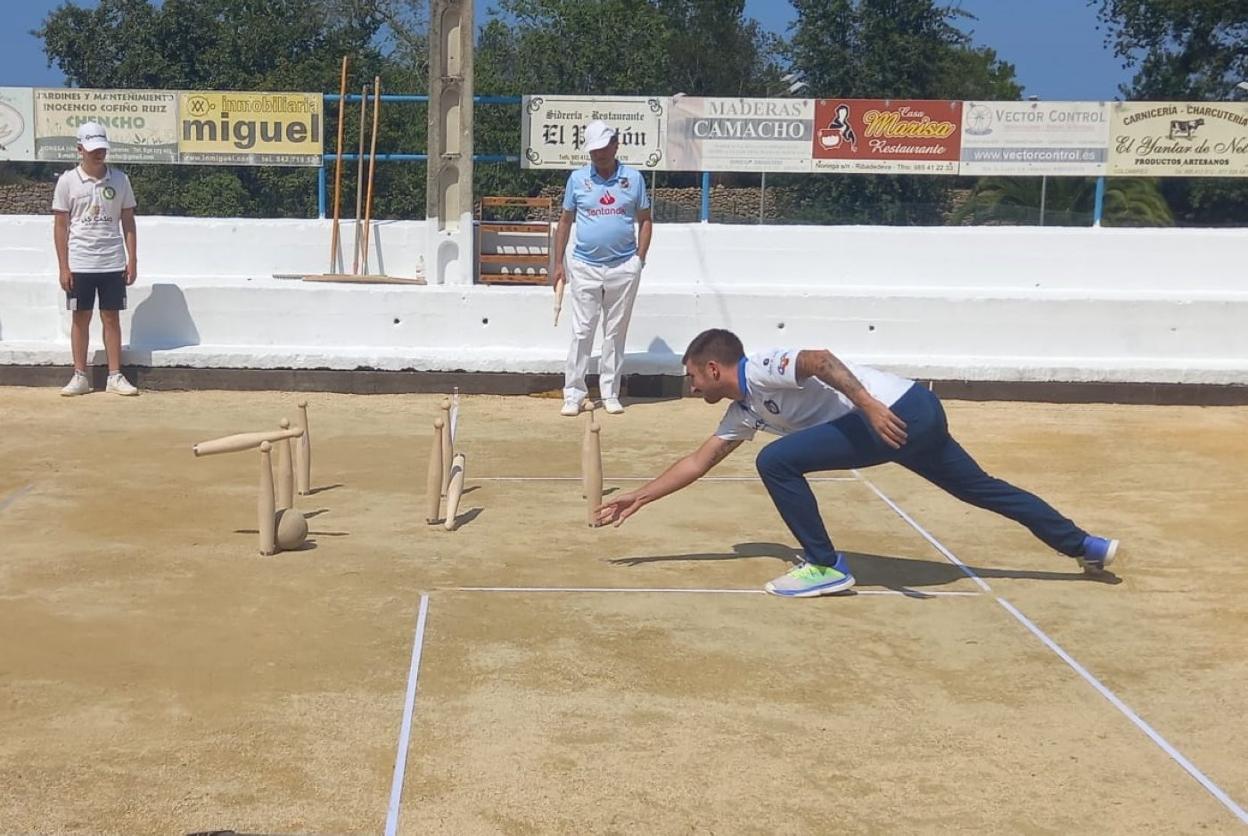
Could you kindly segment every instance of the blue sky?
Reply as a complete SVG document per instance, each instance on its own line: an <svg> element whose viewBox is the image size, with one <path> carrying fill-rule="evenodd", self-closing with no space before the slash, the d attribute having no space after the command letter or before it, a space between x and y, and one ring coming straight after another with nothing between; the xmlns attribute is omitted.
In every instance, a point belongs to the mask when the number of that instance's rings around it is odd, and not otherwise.
<svg viewBox="0 0 1248 836"><path fill-rule="evenodd" d="M963 25L973 33L976 43L994 46L1003 59L1014 63L1026 94L1048 99L1095 100L1116 98L1118 85L1129 80L1130 73L1121 69L1120 62L1102 43L1103 33L1096 28L1095 10L1084 0L949 0L979 18ZM0 31L0 86L59 86L64 81L58 70L47 67L40 41L29 33L63 0L25 0L8 5L5 24ZM747 11L769 29L783 34L794 17L791 5L784 0L746 0ZM478 20L483 21L491 0L477 0ZM79 5L94 5L93 0L80 0Z"/></svg>

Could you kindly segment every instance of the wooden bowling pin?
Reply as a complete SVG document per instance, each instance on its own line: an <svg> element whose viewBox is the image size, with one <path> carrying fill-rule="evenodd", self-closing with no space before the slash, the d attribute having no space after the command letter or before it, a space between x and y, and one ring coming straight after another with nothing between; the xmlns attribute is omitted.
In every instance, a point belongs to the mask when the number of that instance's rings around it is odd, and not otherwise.
<svg viewBox="0 0 1248 836"><path fill-rule="evenodd" d="M466 458L463 452L455 454L451 470L451 478L448 488L444 526L447 531L454 531L457 521L458 509L464 486Z"/></svg>
<svg viewBox="0 0 1248 836"><path fill-rule="evenodd" d="M294 471L292 457L291 439L287 438L274 442L277 451L276 462L276 508L281 509L289 509L294 507ZM284 431L290 429L290 419L283 418L280 422L280 426Z"/></svg>
<svg viewBox="0 0 1248 836"><path fill-rule="evenodd" d="M310 439L308 425L307 400L300 400L297 405L301 415L301 425L304 432L296 444L296 482L298 494L304 496L310 493L310 479L311 457Z"/></svg>
<svg viewBox="0 0 1248 836"><path fill-rule="evenodd" d="M257 505L259 540L259 551L261 555L273 555L276 551L276 529L274 488L271 457L272 444L267 441L260 443L260 474Z"/></svg>
<svg viewBox="0 0 1248 836"><path fill-rule="evenodd" d="M263 441L275 442L285 438L296 437L303 434L303 429L296 429L246 433L236 434L198 443L192 446L193 452L196 457L248 450L256 448Z"/></svg>
<svg viewBox="0 0 1248 836"><path fill-rule="evenodd" d="M443 473L442 478L441 492L445 496L447 492L449 485L454 454L453 444L451 436L450 419L451 399L444 398L440 406L442 413L441 418L442 422L441 439Z"/></svg>
<svg viewBox="0 0 1248 836"><path fill-rule="evenodd" d="M427 475L427 523L431 525L436 524L442 520L439 512L442 492L443 469L442 460L442 442L443 418L435 418Z"/></svg>
<svg viewBox="0 0 1248 836"><path fill-rule="evenodd" d="M581 459L582 485L582 498L587 499L589 495L588 478L590 466L589 462L592 444L591 437L591 430L596 424L594 417L594 406L592 401L587 401L582 405L587 416L587 420L582 440Z"/></svg>
<svg viewBox="0 0 1248 836"><path fill-rule="evenodd" d="M597 527L596 519L597 513L602 504L603 486L602 465L600 435L601 425L593 424L590 428L590 441L587 456L586 488L587 510L587 522L590 527Z"/></svg>

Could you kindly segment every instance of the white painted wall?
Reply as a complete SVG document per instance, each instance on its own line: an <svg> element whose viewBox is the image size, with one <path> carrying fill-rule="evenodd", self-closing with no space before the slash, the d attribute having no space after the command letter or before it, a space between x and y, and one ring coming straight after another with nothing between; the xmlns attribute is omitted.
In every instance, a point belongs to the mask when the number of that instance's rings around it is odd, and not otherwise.
<svg viewBox="0 0 1248 836"><path fill-rule="evenodd" d="M705 327L733 327L751 348L772 345L825 346L845 356L915 375L982 380L1071 380L1248 383L1248 279L1240 266L1248 249L1248 230L1141 230L1016 228L801 227L658 224L629 336L626 372L680 373L679 357L690 338ZM570 333L567 311L554 329L549 287L330 285L272 279L272 273L323 272L329 267L329 221L212 219L139 218L140 276L124 318L128 362L151 365L275 368L357 368L492 371L561 371ZM58 291L49 217L0 216L0 363L67 363L69 319ZM420 275L427 236L424 222L375 223L372 270L397 275ZM344 223L341 236L349 258L354 229Z"/></svg>

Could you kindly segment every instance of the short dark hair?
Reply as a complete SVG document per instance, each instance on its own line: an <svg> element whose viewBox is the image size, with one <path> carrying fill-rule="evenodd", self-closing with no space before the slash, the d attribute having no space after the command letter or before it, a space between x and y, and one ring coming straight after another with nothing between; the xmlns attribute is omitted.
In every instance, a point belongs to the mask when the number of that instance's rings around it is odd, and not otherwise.
<svg viewBox="0 0 1248 836"><path fill-rule="evenodd" d="M745 356L743 344L739 338L731 331L716 328L706 330L695 337L688 347L682 359L682 363L694 362L700 364L713 360L726 365L736 364Z"/></svg>

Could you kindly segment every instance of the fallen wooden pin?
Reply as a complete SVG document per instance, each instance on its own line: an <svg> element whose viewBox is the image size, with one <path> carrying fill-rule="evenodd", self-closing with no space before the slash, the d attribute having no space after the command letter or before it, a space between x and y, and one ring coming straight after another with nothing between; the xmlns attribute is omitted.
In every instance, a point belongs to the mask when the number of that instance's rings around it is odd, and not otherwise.
<svg viewBox="0 0 1248 836"><path fill-rule="evenodd" d="M394 284L425 285L427 281L422 277L407 278L376 274L330 274L305 274L300 277L303 281L314 282L335 282L365 284Z"/></svg>

